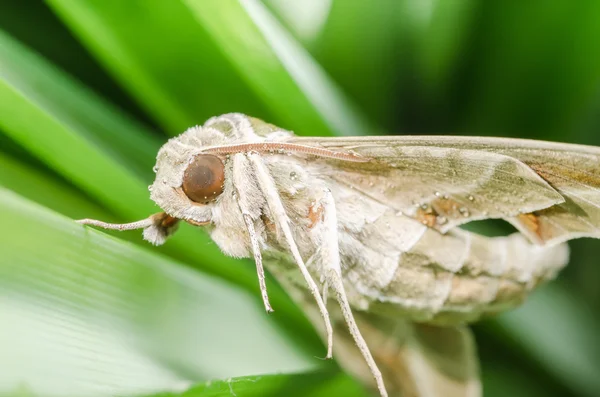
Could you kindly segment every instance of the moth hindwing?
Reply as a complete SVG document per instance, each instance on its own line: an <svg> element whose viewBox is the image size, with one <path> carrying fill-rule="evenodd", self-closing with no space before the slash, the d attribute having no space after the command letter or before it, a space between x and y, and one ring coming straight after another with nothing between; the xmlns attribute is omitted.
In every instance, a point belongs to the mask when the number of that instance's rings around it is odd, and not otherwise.
<svg viewBox="0 0 600 397"><path fill-rule="evenodd" d="M112 224L86 219L78 222L118 230L144 229L144 238L154 244L162 244L176 229L179 221L205 227L225 255L255 258L262 299L266 310L271 311L262 262L318 324L327 343L327 358L332 356L334 330L339 336L335 351L343 366L376 387L382 397L389 392L433 396L453 390L454 395L477 396L480 392L474 348L464 323L514 307L538 284L552 278L568 262L568 249L564 241L581 236L600 236L600 150L592 147L501 138L418 137L300 138L281 128L241 114L228 114L213 118L168 141L157 154L156 178L150 189L152 198L164 212L130 224ZM457 227L468 221L498 217L514 224L521 233L491 238L468 232ZM355 356L362 356L365 366L357 365ZM327 307L328 296L338 304ZM455 349L450 353L444 351L450 343Z"/></svg>

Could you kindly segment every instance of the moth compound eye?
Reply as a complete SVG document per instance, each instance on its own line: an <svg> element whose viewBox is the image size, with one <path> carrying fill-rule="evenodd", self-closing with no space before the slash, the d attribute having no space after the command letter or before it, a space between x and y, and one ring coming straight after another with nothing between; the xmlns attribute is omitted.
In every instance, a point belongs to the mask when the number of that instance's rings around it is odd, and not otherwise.
<svg viewBox="0 0 600 397"><path fill-rule="evenodd" d="M224 174L224 166L222 161L217 156L211 155L204 155L202 154L195 157L184 173L182 188L186 196L191 200L198 203L206 204L217 198L223 192Z"/></svg>

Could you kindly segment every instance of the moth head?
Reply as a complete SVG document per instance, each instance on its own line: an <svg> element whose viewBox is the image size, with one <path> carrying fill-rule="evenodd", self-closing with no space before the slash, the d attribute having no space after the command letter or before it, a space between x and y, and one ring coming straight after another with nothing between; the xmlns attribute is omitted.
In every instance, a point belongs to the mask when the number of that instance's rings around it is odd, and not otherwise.
<svg viewBox="0 0 600 397"><path fill-rule="evenodd" d="M151 199L169 216L196 225L211 225L211 236L218 243L229 239L236 242L239 236L232 236L233 230L243 230L245 226L239 207L235 192L242 186L256 193L248 192L250 197L262 196L248 174L242 176L235 188L233 182L233 159L236 154L223 154L209 150L238 144L261 143L288 137L291 133L257 119L240 114L233 113L211 118L203 125L190 128L177 137L172 138L162 146L158 153L155 168L156 177L154 183L149 187ZM234 256L243 255L220 246ZM153 233L151 235L166 235L167 233ZM253 203L251 207L256 209L258 203Z"/></svg>
<svg viewBox="0 0 600 397"><path fill-rule="evenodd" d="M177 137L172 138L159 150L155 167L156 177L154 182L149 188L151 192L151 199L170 216L193 223L205 223L210 221L210 213L230 184L226 175L230 174L231 166L226 155L204 153L207 148L253 142L254 143L281 136L290 136L289 132L257 119L236 113L232 113L211 118L203 125L190 128Z"/></svg>
<svg viewBox="0 0 600 397"><path fill-rule="evenodd" d="M179 136L171 139L159 150L155 167L156 177L154 183L149 187L151 199L164 211L171 216L195 224L204 224L211 221L212 208L216 205L224 191L227 180L226 175L227 157L203 152L206 147L222 145L228 142L227 136L217 129L198 126L189 129Z"/></svg>

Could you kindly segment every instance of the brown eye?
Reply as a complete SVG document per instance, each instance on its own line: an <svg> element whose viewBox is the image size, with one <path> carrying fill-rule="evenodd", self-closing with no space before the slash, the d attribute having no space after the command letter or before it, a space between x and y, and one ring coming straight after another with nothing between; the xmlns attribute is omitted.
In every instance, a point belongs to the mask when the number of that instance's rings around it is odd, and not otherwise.
<svg viewBox="0 0 600 397"><path fill-rule="evenodd" d="M182 187L184 192L189 199L195 202L205 204L213 200L221 194L223 190L224 176L224 166L221 160L217 156L211 155L198 155L189 165L184 174Z"/></svg>

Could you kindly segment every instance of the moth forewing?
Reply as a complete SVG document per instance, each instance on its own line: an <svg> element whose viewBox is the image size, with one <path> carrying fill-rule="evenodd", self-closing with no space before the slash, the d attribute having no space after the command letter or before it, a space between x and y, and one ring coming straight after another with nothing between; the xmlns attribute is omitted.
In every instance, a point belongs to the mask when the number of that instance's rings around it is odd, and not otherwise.
<svg viewBox="0 0 600 397"><path fill-rule="evenodd" d="M381 165L374 168L358 167L345 163L329 164L342 171L341 181L366 194L438 230L446 231L455 225L478 219L499 218L506 219L536 244L554 244L581 237L600 237L600 147L508 138L441 136L387 136L389 137L288 138L290 143L338 151L352 151ZM409 184L411 189L402 189ZM332 161L316 160L328 163Z"/></svg>
<svg viewBox="0 0 600 397"><path fill-rule="evenodd" d="M327 168L336 170L329 177L339 184L343 184L396 210L444 233L461 224L476 220L492 218L506 218L546 208L564 202L564 198L530 168L518 160L505 155L464 149L429 147L389 147L373 149L370 142L366 141L364 147L353 145L353 151L373 160L363 166L340 162L333 165L331 160L321 159L316 161L329 164Z"/></svg>
<svg viewBox="0 0 600 397"><path fill-rule="evenodd" d="M296 138L291 132L242 114L229 114L209 119L203 127L193 127L166 143L157 154L156 179L150 188L152 198L165 212L138 222L118 225L89 220L80 223L117 230L144 229L144 238L159 245L175 231L178 219L198 226L209 225L210 236L227 256L254 257L265 310L271 311L261 261L309 312L318 314L330 357L333 343L332 320L339 334L342 322L346 327L338 350L344 359L355 361L358 350L382 397L387 394L379 366L392 389L421 396L438 396L453 390L457 396L476 396L480 394L470 341L462 344L462 358L444 354L444 344L433 343L440 338L453 345L451 335L465 335L461 324L516 306L538 283L551 279L568 260L568 249L559 242L579 236L600 236L600 149L571 145L493 138L422 137ZM488 238L454 228L464 222L499 217L513 223L530 241L520 235ZM454 383L448 361L465 376ZM325 306L329 290L339 305ZM410 324L416 322L448 326L427 328ZM353 354L347 349L349 340L358 348ZM397 334L394 323L408 332ZM395 355L386 355L386 342ZM361 366L342 362L348 368ZM547 244L541 248L531 243Z"/></svg>

